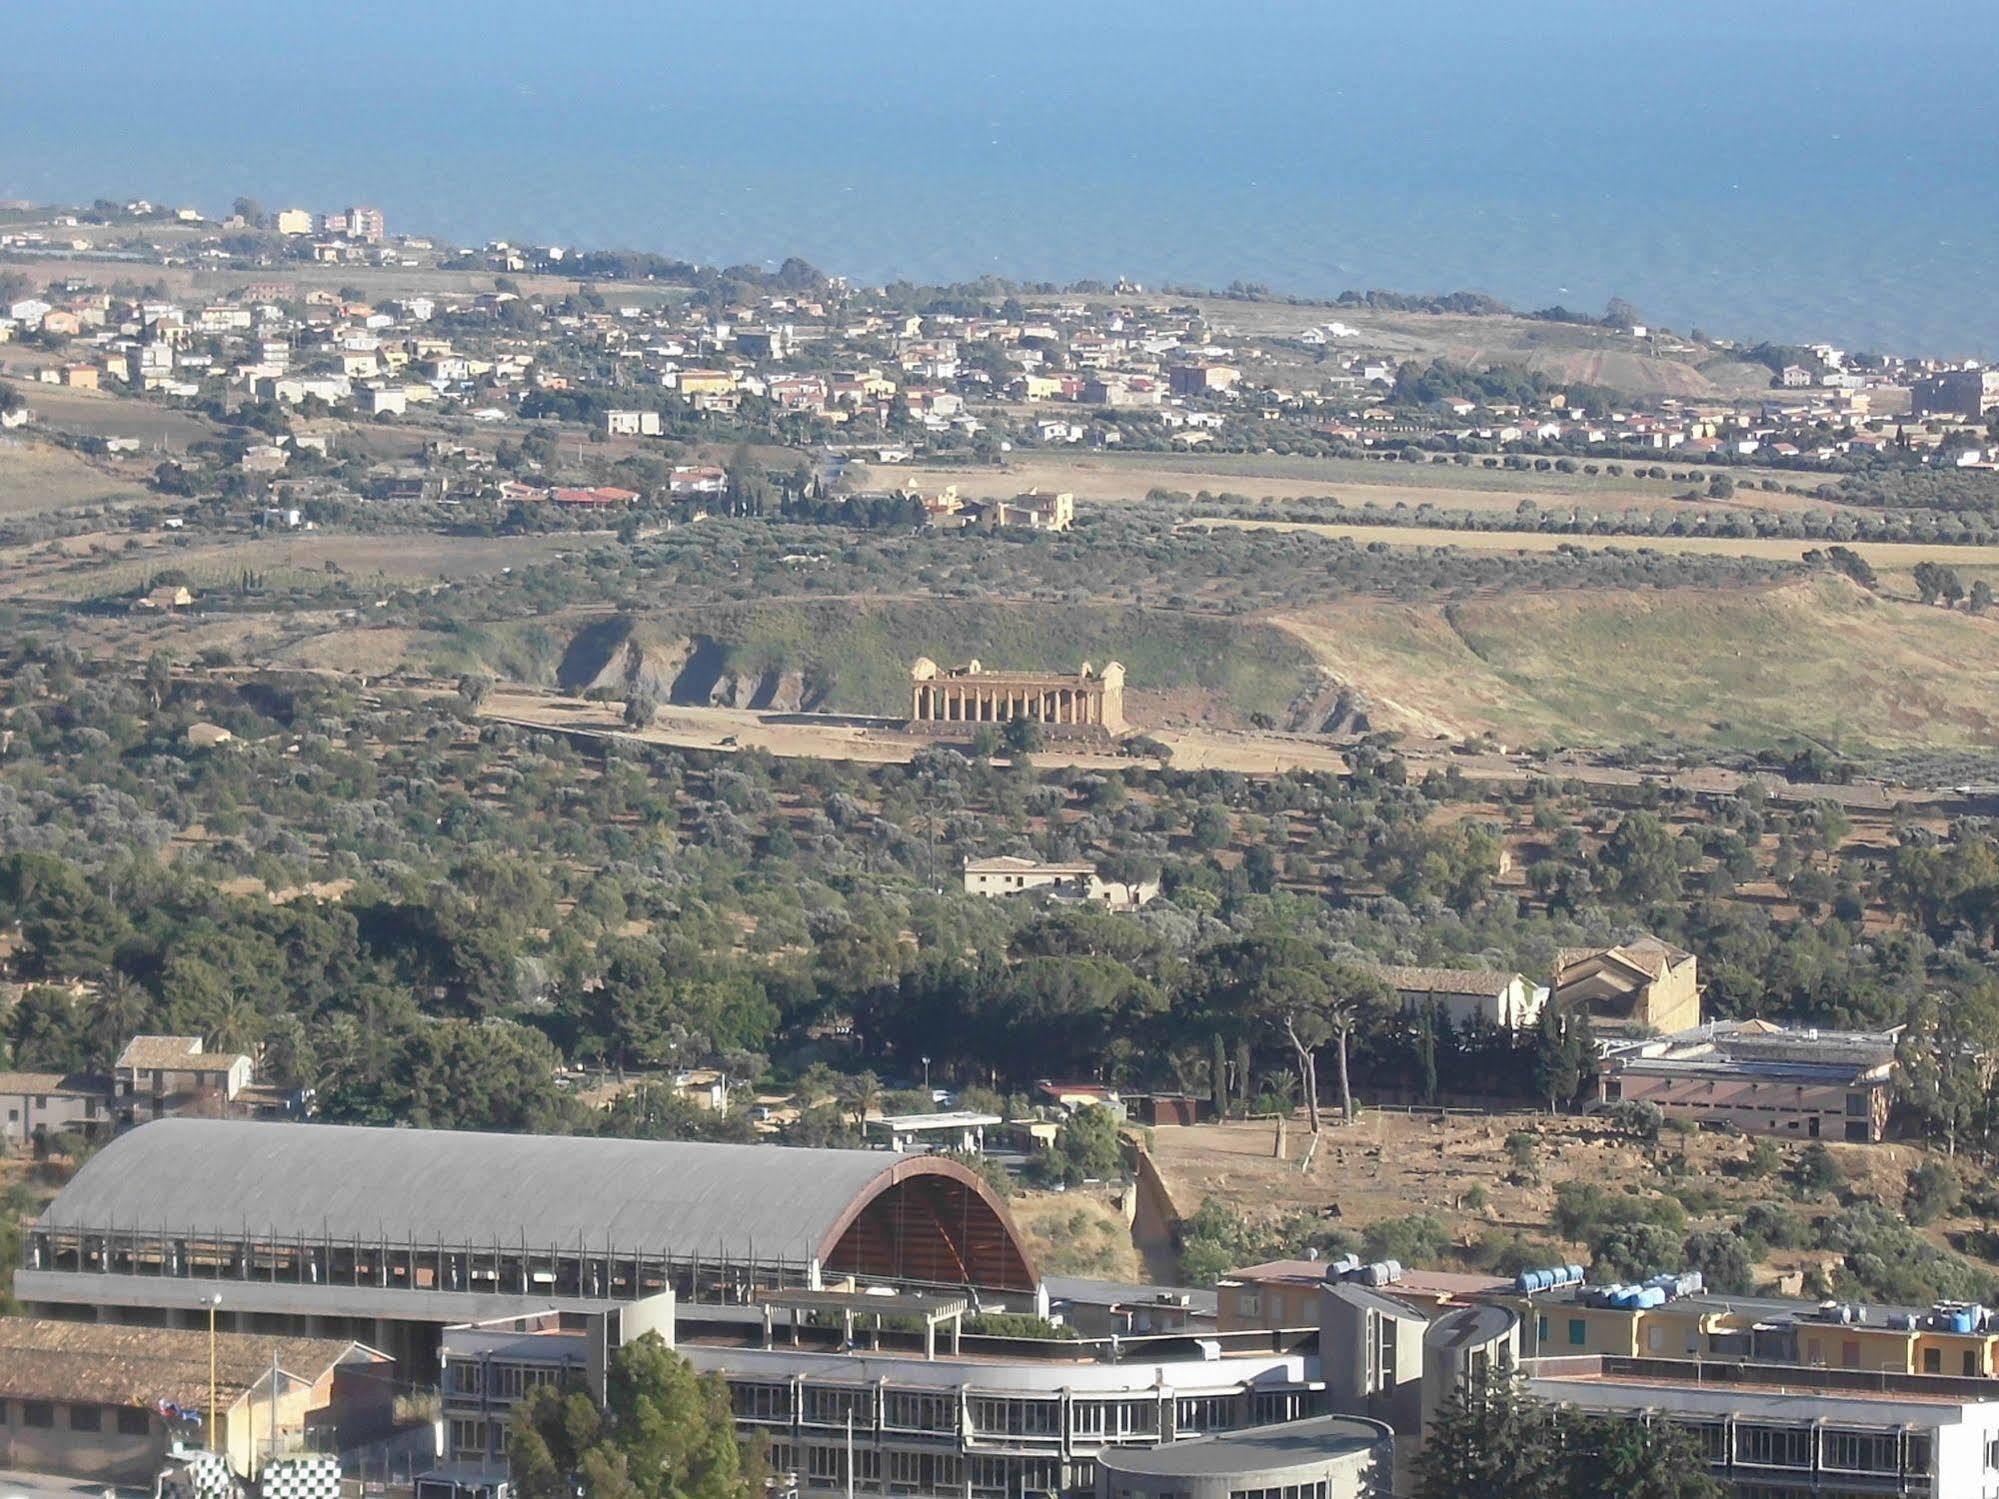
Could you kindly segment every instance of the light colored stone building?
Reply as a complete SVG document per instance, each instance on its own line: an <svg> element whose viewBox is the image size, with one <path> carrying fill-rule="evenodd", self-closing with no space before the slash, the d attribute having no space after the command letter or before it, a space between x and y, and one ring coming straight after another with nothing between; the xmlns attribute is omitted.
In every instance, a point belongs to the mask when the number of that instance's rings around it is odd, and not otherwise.
<svg viewBox="0 0 1999 1499"><path fill-rule="evenodd" d="M1113 660L1099 672L1086 662L1076 674L989 671L976 659L961 667L943 668L921 656L912 665L911 731L922 733L970 732L971 726L983 723L1002 724L1017 717L1034 721L1052 738L1114 739L1129 730L1124 714L1124 667Z"/></svg>
<svg viewBox="0 0 1999 1499"><path fill-rule="evenodd" d="M1691 1029L1702 1022L1696 956L1649 934L1627 944L1597 948L1562 949L1557 956L1553 988L1553 1001L1563 1008L1587 1008L1594 1028L1600 1034L1663 1034Z"/></svg>
<svg viewBox="0 0 1999 1499"><path fill-rule="evenodd" d="M1084 861L1057 863L1007 856L967 861L964 872L965 893L993 897L1040 891L1059 899L1098 903L1117 910L1137 909L1158 895L1160 886L1156 879L1128 883L1103 880L1094 864Z"/></svg>

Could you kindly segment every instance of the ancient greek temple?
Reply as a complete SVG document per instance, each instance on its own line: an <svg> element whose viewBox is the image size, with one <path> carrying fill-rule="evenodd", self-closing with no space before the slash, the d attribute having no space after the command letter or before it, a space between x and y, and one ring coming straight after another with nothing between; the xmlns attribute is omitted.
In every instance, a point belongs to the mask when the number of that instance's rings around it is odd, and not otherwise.
<svg viewBox="0 0 1999 1499"><path fill-rule="evenodd" d="M1002 724L1017 717L1033 720L1052 738L1114 738L1128 731L1123 702L1124 668L1111 661L1099 672L1086 662L1076 674L991 671L976 660L946 670L927 658L917 658L911 669L912 706L909 726L912 732L944 734L982 723Z"/></svg>

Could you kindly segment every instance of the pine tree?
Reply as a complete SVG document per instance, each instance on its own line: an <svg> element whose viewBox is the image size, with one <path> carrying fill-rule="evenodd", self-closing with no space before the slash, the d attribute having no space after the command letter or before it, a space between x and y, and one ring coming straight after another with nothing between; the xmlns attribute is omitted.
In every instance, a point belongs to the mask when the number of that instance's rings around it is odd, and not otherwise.
<svg viewBox="0 0 1999 1499"><path fill-rule="evenodd" d="M1523 1391L1510 1365L1503 1365L1488 1377L1467 1382L1445 1402L1427 1433L1424 1446L1414 1465L1417 1499L1565 1499L1562 1456L1555 1440L1557 1420L1552 1408Z"/></svg>

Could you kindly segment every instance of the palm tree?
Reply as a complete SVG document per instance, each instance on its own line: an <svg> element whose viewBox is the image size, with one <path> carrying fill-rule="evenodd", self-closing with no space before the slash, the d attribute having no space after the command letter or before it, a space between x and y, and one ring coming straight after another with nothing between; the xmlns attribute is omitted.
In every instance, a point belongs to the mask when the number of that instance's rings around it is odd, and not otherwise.
<svg viewBox="0 0 1999 1499"><path fill-rule="evenodd" d="M115 970L106 977L89 1003L87 1021L91 1060L93 1066L108 1066L120 1053L128 1042L145 1028L152 1005L152 997L126 974Z"/></svg>
<svg viewBox="0 0 1999 1499"><path fill-rule="evenodd" d="M865 1132L867 1116L879 1104L883 1091L880 1079L871 1071L865 1071L859 1075L846 1078L840 1090L840 1099L853 1113L857 1130Z"/></svg>

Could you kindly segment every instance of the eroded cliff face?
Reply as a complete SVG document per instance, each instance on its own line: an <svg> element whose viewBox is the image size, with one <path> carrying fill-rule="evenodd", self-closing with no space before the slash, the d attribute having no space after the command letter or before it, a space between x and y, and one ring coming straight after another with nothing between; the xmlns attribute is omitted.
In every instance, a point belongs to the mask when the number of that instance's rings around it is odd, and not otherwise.
<svg viewBox="0 0 1999 1499"><path fill-rule="evenodd" d="M825 705L826 687L813 673L797 665L779 664L763 670L746 670L732 663L727 645L706 634L658 632L622 617L586 626L570 643L557 673L557 685L566 692L583 693L598 687L621 697L644 691L661 701L694 706L720 706L789 712L815 710Z"/></svg>

